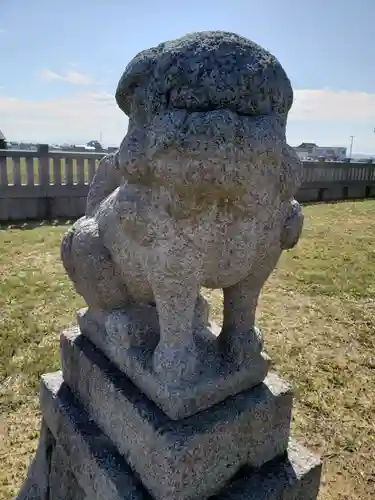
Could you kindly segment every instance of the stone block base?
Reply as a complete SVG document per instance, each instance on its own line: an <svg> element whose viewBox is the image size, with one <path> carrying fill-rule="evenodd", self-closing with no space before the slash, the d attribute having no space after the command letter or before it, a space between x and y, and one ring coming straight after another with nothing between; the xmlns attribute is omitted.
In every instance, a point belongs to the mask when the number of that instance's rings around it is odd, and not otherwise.
<svg viewBox="0 0 375 500"><path fill-rule="evenodd" d="M291 387L274 374L270 374L262 384L234 396L196 415L177 421L172 420L151 401L86 338L76 330L61 335L61 360L64 380L92 418L109 438L139 476L143 483L155 497L165 500L200 498L206 497L218 490L244 465L258 467L287 451L293 398Z"/></svg>
<svg viewBox="0 0 375 500"><path fill-rule="evenodd" d="M185 381L180 380L168 381L162 379L153 371L152 364L153 352L158 342L158 321L155 307L148 307L141 311L119 312L106 319L107 327L97 321L90 311L86 309L79 311L77 318L80 330L90 341L114 363L121 372L125 373L142 392L159 406L171 419L178 420L192 415L213 406L228 397L251 388L263 382L269 370L270 360L263 352L256 351L239 364L222 355L218 346L218 330L210 325L201 325L193 331L198 354L196 376L193 380Z"/></svg>
<svg viewBox="0 0 375 500"><path fill-rule="evenodd" d="M58 373L43 376L41 387L41 401L43 416L43 431L36 456L27 480L17 500L149 500L153 498L107 436L97 426L83 408L62 379L62 374ZM223 487L209 498L220 500L315 500L318 493L321 468L320 461L314 456L291 439L286 453L260 467L244 467ZM180 500L187 498L185 491L174 491L173 496L159 497ZM190 500L202 500L208 496L188 496Z"/></svg>

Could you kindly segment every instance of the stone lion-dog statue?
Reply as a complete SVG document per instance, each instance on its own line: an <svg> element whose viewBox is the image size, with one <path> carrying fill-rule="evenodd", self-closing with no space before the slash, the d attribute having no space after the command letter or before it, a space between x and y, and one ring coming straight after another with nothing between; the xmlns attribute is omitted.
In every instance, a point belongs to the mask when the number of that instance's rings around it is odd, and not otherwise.
<svg viewBox="0 0 375 500"><path fill-rule="evenodd" d="M63 237L61 252L63 264L78 293L82 295L91 311L102 319L116 311L125 311L134 305L151 304L156 307L160 337L152 357L152 368L156 376L169 380L188 380L196 371L197 347L193 332L202 287L224 290L223 327L217 341L221 354L239 363L262 349L262 339L254 324L258 297L265 282L276 265L283 250L293 248L300 236L304 219L300 207L293 197L302 183L302 164L293 149L286 143L286 122L293 100L293 92L289 79L277 59L258 45L233 33L201 31L139 53L127 66L116 91L116 103L129 118L128 130L117 152L102 159L89 189L86 212Z"/></svg>

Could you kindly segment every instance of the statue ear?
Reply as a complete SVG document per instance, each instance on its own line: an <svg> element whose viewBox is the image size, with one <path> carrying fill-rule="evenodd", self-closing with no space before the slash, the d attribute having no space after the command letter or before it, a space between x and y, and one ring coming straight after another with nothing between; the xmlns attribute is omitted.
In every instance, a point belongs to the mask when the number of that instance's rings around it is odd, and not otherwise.
<svg viewBox="0 0 375 500"><path fill-rule="evenodd" d="M280 242L282 250L292 249L298 242L302 232L304 220L304 218L300 204L294 199L290 202L289 211L285 220L284 225L282 229Z"/></svg>

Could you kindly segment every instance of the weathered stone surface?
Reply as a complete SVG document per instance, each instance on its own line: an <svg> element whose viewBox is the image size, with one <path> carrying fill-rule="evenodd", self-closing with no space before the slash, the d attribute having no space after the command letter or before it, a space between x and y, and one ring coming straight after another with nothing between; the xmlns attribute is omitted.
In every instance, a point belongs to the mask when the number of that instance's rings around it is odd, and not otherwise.
<svg viewBox="0 0 375 500"><path fill-rule="evenodd" d="M116 330L123 328L120 311L126 312L133 307L155 303L158 313L159 341L152 354L152 368L162 384L191 381L198 371L200 354L194 336L196 306L200 287L222 288L224 292L224 320L218 343L221 354L237 368L245 365L248 371L265 370L262 361L262 344L254 328L255 311L262 286L275 266L283 249L296 245L302 228L303 217L299 205L292 199L302 180L302 163L285 141L286 118L294 97L290 82L280 64L271 54L252 42L233 33L205 32L190 35L138 54L129 64L120 80L116 95L118 104L129 116L129 130L117 153L102 160L89 192L86 215L74 224L62 242L62 260L70 277L100 323L111 317L110 327ZM260 379L257 374L247 380Z"/></svg>
<svg viewBox="0 0 375 500"><path fill-rule="evenodd" d="M52 452L49 476L49 495L45 500L89 500L85 493L79 485L74 475L71 470L69 458L66 455L62 447L57 443Z"/></svg>
<svg viewBox="0 0 375 500"><path fill-rule="evenodd" d="M180 419L191 415L242 391L261 383L268 372L269 359L264 353L252 359L247 359L239 366L222 356L218 344L217 329L208 325L202 325L196 329L194 339L198 356L195 376L187 380L166 381L155 376L152 367L152 353L159 339L157 331L157 318L155 307L148 306L141 308L129 308L127 312L119 311L110 314L103 325L96 322L90 311L82 310L77 315L81 332L96 346L152 400L172 419ZM255 328L254 334L261 336ZM252 342L250 334L247 341Z"/></svg>
<svg viewBox="0 0 375 500"><path fill-rule="evenodd" d="M206 32L192 33L176 40L168 41L150 49L140 52L128 65L118 85L116 99L119 106L129 117L137 116L143 111L142 118L151 120L164 109L183 109L191 111L208 112L214 109L228 109L242 116L258 116L274 114L286 117L293 101L293 95L290 83L278 60L257 44L233 33L217 31Z"/></svg>
<svg viewBox="0 0 375 500"><path fill-rule="evenodd" d="M28 471L27 477L17 497L17 500L49 500L50 470L51 459L54 447L55 447L55 440L44 420L42 420L40 435L37 450Z"/></svg>
<svg viewBox="0 0 375 500"><path fill-rule="evenodd" d="M130 468L111 442L100 430L85 411L82 406L74 397L62 378L61 371L42 376L40 397L43 415L48 426L63 453L68 457L70 466L80 488L85 492L87 499L94 500L151 500L150 496L142 487L139 481L133 474ZM35 497L24 497L28 500Z"/></svg>
<svg viewBox="0 0 375 500"><path fill-rule="evenodd" d="M316 500L319 492L321 469L321 462L317 457L291 438L289 445L287 456L282 460L278 459L268 463L256 470L247 468L241 471L242 478L238 477L234 479L230 485L221 493L211 499L212 500Z"/></svg>
<svg viewBox="0 0 375 500"><path fill-rule="evenodd" d="M186 499L207 497L220 490L233 475L245 464L257 467L286 451L289 437L292 403L292 390L275 375L269 375L263 384L237 395L194 416L178 421L172 421L151 401L147 398L92 345L84 336L73 330L61 336L61 355L64 380L83 404L90 415L137 472L143 483L157 499Z"/></svg>
<svg viewBox="0 0 375 500"><path fill-rule="evenodd" d="M87 500L151 500L151 496L144 488L119 453L108 439L93 422L63 382L61 372L44 376L42 380L41 397L43 413L47 422L64 452L69 458L71 470L81 488L85 491ZM321 467L320 462L317 458L291 439L287 455L258 468L243 468L240 472L213 500L315 500L318 492ZM204 500L205 496L189 497L193 500ZM178 493L173 500L182 498Z"/></svg>

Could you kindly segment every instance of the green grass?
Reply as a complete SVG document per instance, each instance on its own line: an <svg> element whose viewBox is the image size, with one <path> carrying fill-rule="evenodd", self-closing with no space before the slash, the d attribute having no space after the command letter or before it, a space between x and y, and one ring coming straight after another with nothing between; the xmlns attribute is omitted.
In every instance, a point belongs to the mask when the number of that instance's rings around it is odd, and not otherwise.
<svg viewBox="0 0 375 500"><path fill-rule="evenodd" d="M302 239L296 249L284 253L278 267L264 288L258 311L258 322L263 331L267 350L273 360L274 368L294 385L296 392L294 408L293 433L305 444L323 455L324 471L320 499L374 499L375 483L375 402L375 249L375 200L305 207L306 222ZM60 331L74 322L75 311L84 304L73 290L59 260L59 245L61 236L68 226L45 226L31 229L7 229L0 232L0 272L2 279L0 286L0 456L0 499L10 499L15 495L23 479L37 443L40 416L37 399L39 378L42 373L59 369L58 341ZM212 306L214 320L221 321L221 296L219 292L204 291Z"/></svg>

